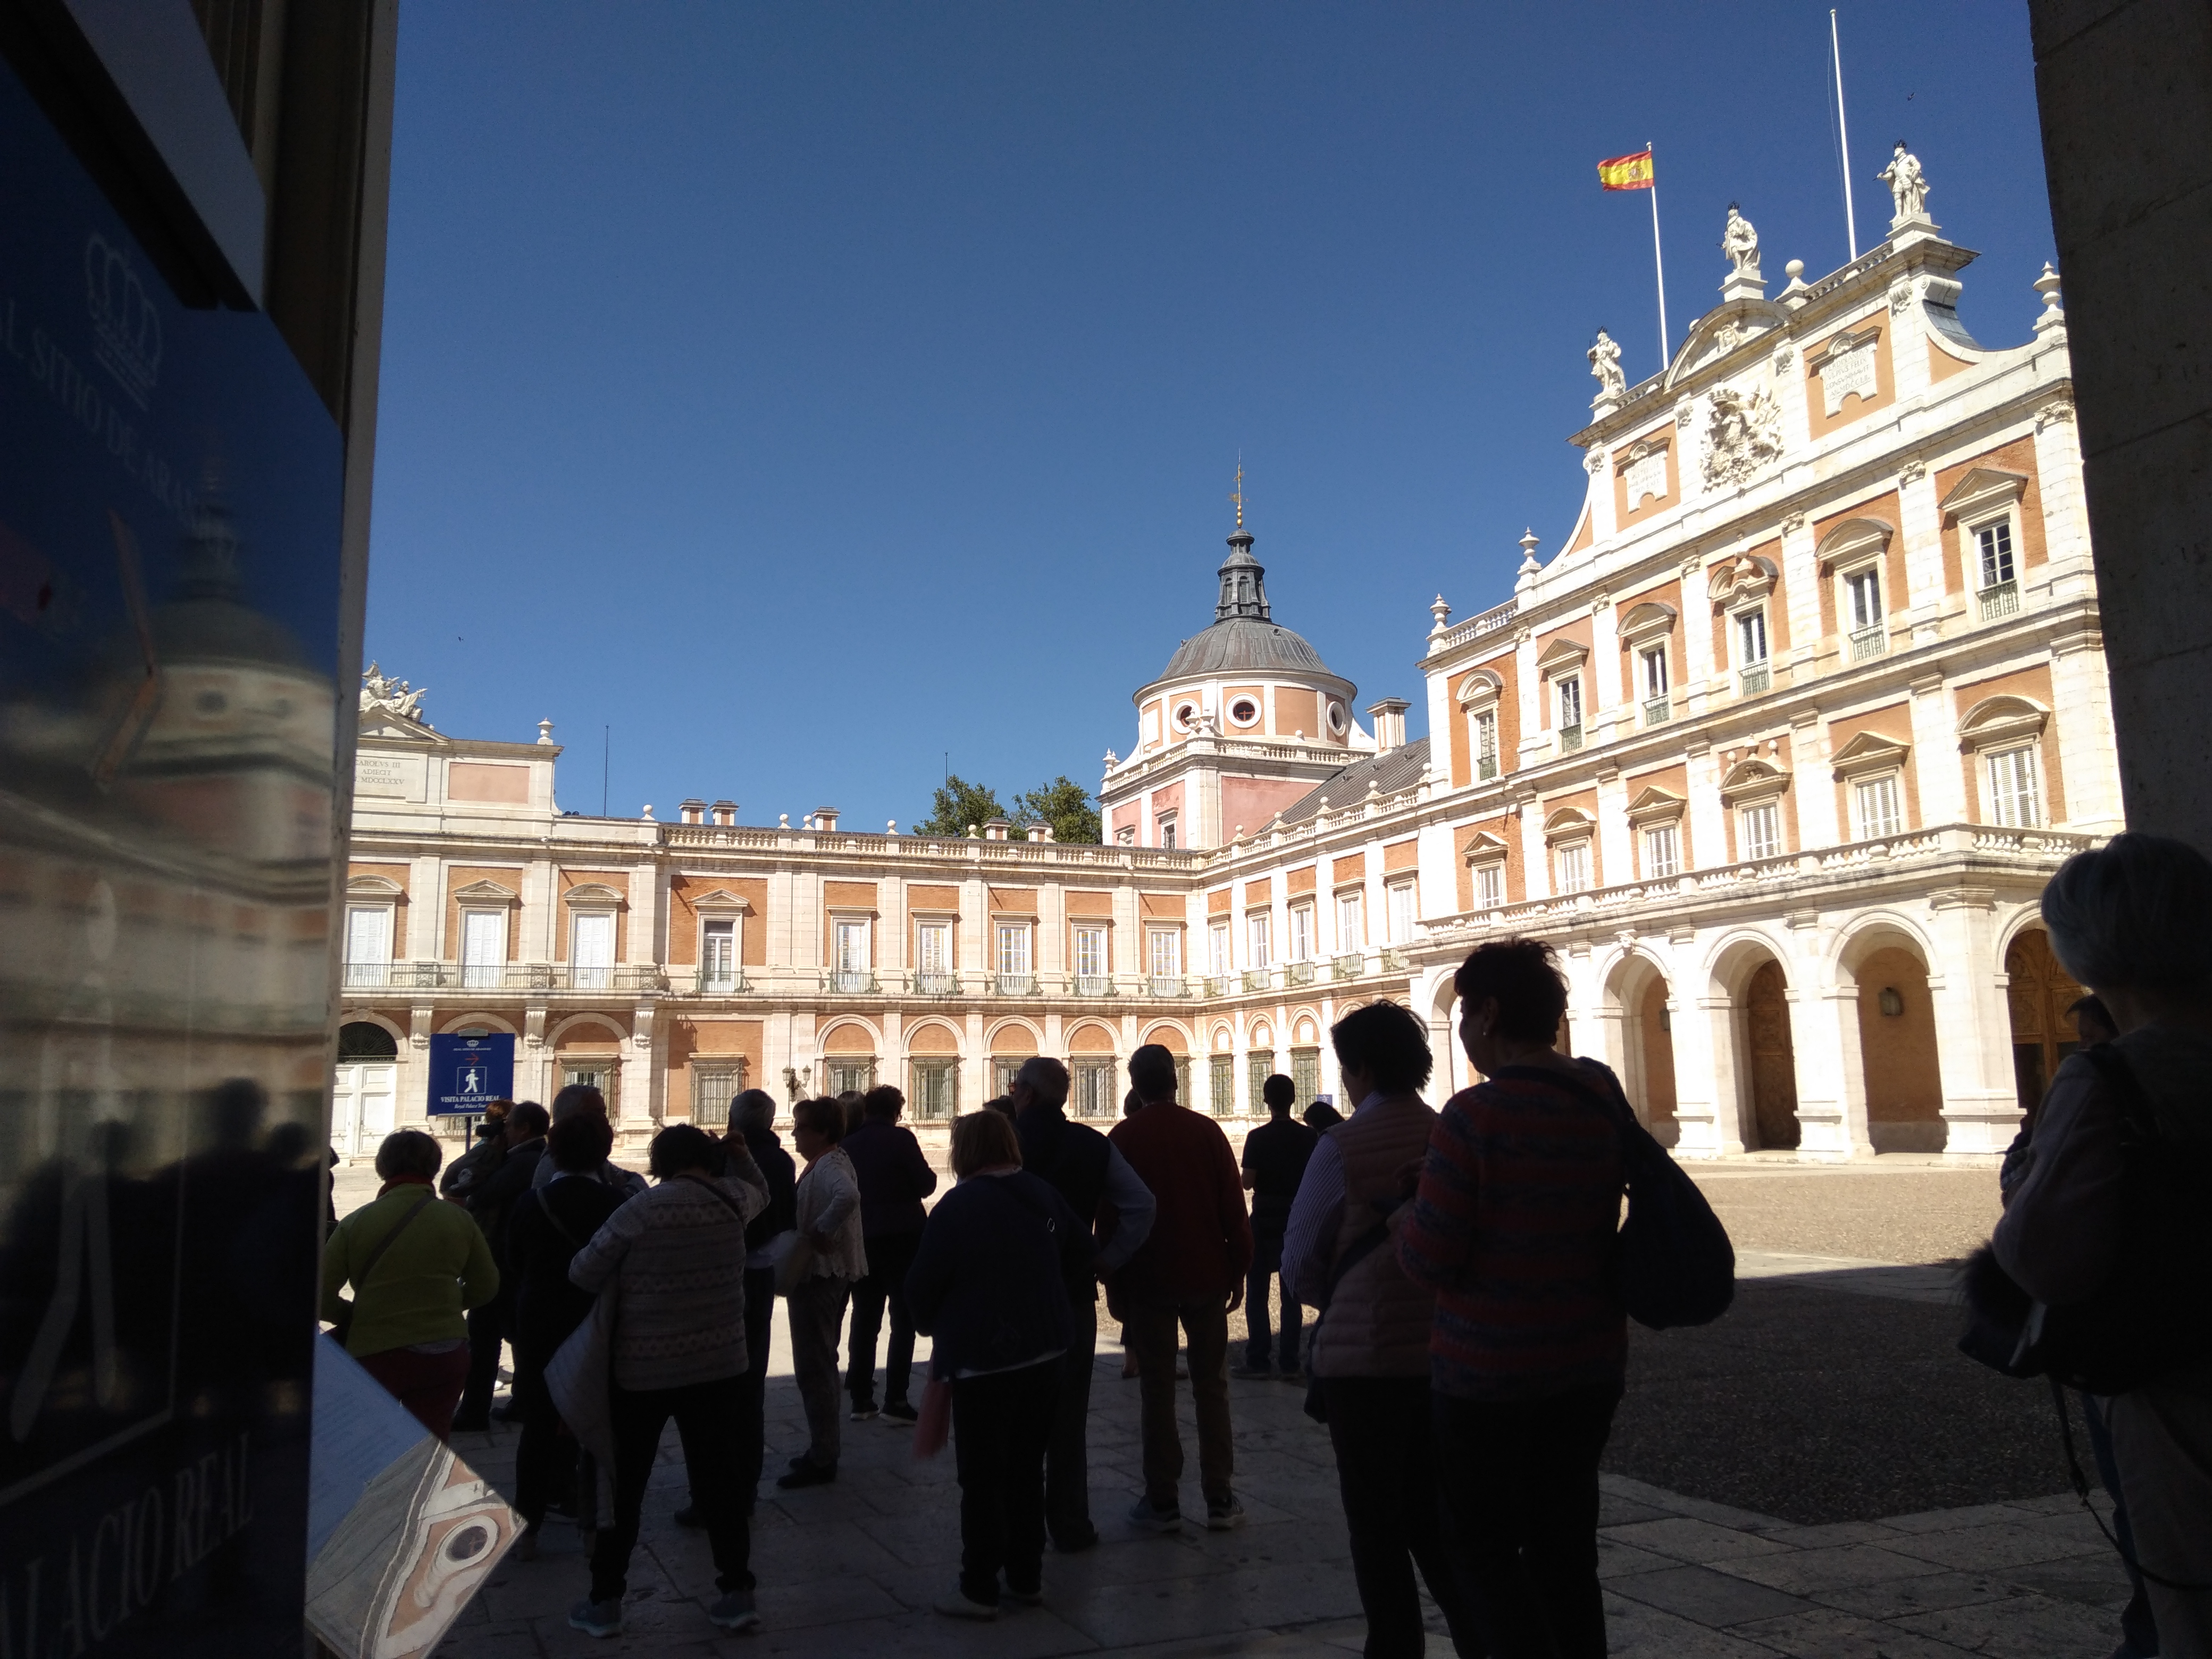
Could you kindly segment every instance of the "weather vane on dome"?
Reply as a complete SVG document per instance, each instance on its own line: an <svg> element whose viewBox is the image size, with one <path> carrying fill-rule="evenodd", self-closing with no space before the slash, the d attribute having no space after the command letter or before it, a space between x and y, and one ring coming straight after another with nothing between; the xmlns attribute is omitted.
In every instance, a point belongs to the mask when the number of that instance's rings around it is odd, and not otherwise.
<svg viewBox="0 0 2212 1659"><path fill-rule="evenodd" d="M1229 498L1236 506L1236 528L1240 531L1243 528L1243 515L1244 498L1242 488L1243 472L1241 459L1241 452L1239 452L1236 473L1236 488Z"/></svg>

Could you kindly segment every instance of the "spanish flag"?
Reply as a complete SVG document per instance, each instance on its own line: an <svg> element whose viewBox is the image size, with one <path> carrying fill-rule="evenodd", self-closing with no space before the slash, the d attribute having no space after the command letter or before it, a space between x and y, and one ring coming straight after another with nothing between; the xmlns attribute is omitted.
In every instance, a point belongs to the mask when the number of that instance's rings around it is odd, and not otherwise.
<svg viewBox="0 0 2212 1659"><path fill-rule="evenodd" d="M1648 148L1643 151L1601 161L1597 165L1601 188L1607 191L1650 190L1655 184L1651 151Z"/></svg>

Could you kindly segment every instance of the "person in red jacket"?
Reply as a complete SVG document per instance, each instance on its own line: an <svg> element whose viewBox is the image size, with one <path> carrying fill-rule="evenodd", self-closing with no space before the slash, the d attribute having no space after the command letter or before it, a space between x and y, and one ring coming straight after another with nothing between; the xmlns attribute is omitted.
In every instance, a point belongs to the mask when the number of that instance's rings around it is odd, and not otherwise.
<svg viewBox="0 0 2212 1659"><path fill-rule="evenodd" d="M1232 1492L1233 1460L1227 1370L1227 1314L1240 1306L1254 1247L1237 1163L1218 1125L1177 1103L1175 1057L1161 1045L1139 1047L1127 1062L1128 1079L1145 1105L1111 1130L1109 1139L1156 1198L1156 1219L1143 1245L1109 1279L1109 1292L1139 1369L1144 1492L1129 1514L1133 1525L1164 1533L1182 1525L1178 1493L1184 1455L1176 1413L1175 1386L1178 1326L1187 1340L1199 1441L1200 1480L1208 1528L1223 1531L1242 1523L1244 1515Z"/></svg>

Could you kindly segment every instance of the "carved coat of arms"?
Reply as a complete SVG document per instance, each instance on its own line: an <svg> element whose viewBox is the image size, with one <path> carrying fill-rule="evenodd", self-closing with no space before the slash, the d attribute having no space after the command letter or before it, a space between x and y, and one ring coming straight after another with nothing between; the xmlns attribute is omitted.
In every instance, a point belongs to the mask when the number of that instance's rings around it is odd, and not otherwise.
<svg viewBox="0 0 2212 1659"><path fill-rule="evenodd" d="M1705 486L1714 488L1741 483L1780 456L1782 450L1779 404L1769 392L1742 392L1723 386L1711 393L1708 438L1703 466Z"/></svg>

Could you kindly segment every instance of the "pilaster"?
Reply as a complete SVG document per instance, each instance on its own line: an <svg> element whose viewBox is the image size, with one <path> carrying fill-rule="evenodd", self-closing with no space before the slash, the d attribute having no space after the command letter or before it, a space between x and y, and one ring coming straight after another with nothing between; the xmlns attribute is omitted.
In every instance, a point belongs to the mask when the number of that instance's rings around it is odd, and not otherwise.
<svg viewBox="0 0 2212 1659"><path fill-rule="evenodd" d="M2002 979L2003 964L1996 948L1996 918L1993 895L1982 890L1960 889L1932 895L1930 923L1937 960L1930 964L1929 983L1935 1014L1948 1156L1974 1158L2002 1154L2010 1145L2021 1121L2016 1083L2012 1073L2010 1012Z"/></svg>
<svg viewBox="0 0 2212 1659"><path fill-rule="evenodd" d="M1911 681L1910 709L1913 735L1913 769L1919 799L1920 818L1915 828L1968 821L1977 815L1966 798L1963 770L1960 765L1956 714L1951 705L1946 678L1940 667Z"/></svg>

